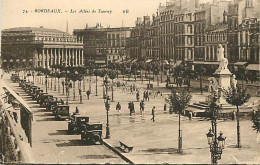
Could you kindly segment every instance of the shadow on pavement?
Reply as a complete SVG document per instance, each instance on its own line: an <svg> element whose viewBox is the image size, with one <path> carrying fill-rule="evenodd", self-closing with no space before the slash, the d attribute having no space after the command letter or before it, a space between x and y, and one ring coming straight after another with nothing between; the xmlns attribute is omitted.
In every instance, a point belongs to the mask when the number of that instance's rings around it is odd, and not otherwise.
<svg viewBox="0 0 260 165"><path fill-rule="evenodd" d="M84 159L101 159L114 158L118 158L112 155L81 155L83 156L79 156L79 158Z"/></svg>
<svg viewBox="0 0 260 165"><path fill-rule="evenodd" d="M150 148L146 150L141 150L144 152L148 152L158 154L162 153L161 154L165 153L164 154L166 153L169 154L173 154L177 153L177 149L175 148L166 148L162 149L158 148Z"/></svg>
<svg viewBox="0 0 260 165"><path fill-rule="evenodd" d="M37 116L42 117L49 116L53 116L53 114L51 113L43 113L45 114L34 115Z"/></svg>
<svg viewBox="0 0 260 165"><path fill-rule="evenodd" d="M56 132L55 133L51 133L47 134L52 136L53 135L68 135L68 130L56 130Z"/></svg>
<svg viewBox="0 0 260 165"><path fill-rule="evenodd" d="M79 139L77 140L69 140L69 142L65 143L67 142L56 144L57 147L61 147L76 146L89 146L87 144Z"/></svg>
<svg viewBox="0 0 260 165"><path fill-rule="evenodd" d="M35 120L38 122L52 121L57 121L54 117L52 118L46 118L39 120Z"/></svg>

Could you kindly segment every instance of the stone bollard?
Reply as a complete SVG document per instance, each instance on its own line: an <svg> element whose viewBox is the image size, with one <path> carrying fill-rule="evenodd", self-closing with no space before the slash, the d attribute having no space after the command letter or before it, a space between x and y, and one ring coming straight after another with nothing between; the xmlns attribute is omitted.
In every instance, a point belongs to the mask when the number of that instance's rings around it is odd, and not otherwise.
<svg viewBox="0 0 260 165"><path fill-rule="evenodd" d="M232 116L232 120L236 120L236 113L233 109Z"/></svg>
<svg viewBox="0 0 260 165"><path fill-rule="evenodd" d="M189 120L191 120L193 116L193 115L192 111L189 111Z"/></svg>

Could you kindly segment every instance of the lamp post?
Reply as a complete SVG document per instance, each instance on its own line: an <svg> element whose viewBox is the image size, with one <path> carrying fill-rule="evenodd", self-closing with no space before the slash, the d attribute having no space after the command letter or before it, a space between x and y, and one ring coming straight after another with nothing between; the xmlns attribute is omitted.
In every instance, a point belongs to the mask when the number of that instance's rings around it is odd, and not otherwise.
<svg viewBox="0 0 260 165"><path fill-rule="evenodd" d="M218 111L219 109L217 104L216 103L216 102L218 98L214 95L213 94L212 102L210 106L211 116L212 124L212 128L210 128L208 133L206 135L208 140L209 148L210 146L211 158L211 163L213 164L217 164L217 161L221 159L222 151L223 150L225 145L225 141L226 137L223 137L223 134L220 130L220 135L221 136L217 137L217 125Z"/></svg>
<svg viewBox="0 0 260 165"><path fill-rule="evenodd" d="M216 164L218 163L217 161L221 159L222 152L224 148L225 144L225 141L226 137L223 137L223 133L221 131L220 134L217 138L217 134L215 132L214 134L211 128L210 128L208 133L206 134L208 141L209 147L210 145L211 158L211 162L212 164Z"/></svg>
<svg viewBox="0 0 260 165"><path fill-rule="evenodd" d="M33 85L34 83L34 73L36 72L32 71L33 81Z"/></svg>
<svg viewBox="0 0 260 165"><path fill-rule="evenodd" d="M46 94L47 92L47 77L48 79L47 75L47 71L45 74L45 80L46 90Z"/></svg>
<svg viewBox="0 0 260 165"><path fill-rule="evenodd" d="M110 104L110 100L109 96L106 96L106 99L104 101L106 110L107 118L106 133L106 137L104 138L109 139L110 138L110 134L109 121L109 114Z"/></svg>
<svg viewBox="0 0 260 165"><path fill-rule="evenodd" d="M71 72L67 71L66 74L65 82L66 94L66 104L68 105L69 89L70 87L70 82L68 78L68 74Z"/></svg>

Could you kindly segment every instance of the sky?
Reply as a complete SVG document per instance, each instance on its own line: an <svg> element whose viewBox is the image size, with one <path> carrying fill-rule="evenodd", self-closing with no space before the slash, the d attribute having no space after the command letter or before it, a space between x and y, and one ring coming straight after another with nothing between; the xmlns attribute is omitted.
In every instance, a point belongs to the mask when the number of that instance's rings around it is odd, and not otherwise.
<svg viewBox="0 0 260 165"><path fill-rule="evenodd" d="M153 12L155 14L160 2L165 4L166 0L0 0L1 5L0 14L0 28L1 30L9 28L18 27L38 27L42 26L46 28L51 28L66 31L66 25L68 21L68 27L69 33L72 33L74 29L81 29L85 28L86 24L90 27L96 26L96 23L100 23L104 27L110 26L111 27L129 27L133 27L135 23L136 17L142 17L146 15L152 16ZM34 11L40 9L58 9L63 13L38 13ZM91 13L79 13L81 9L85 10ZM107 11L112 13L99 13L99 8L103 11ZM70 13L71 10L75 11L77 13ZM210 0L199 0L202 2ZM124 13L122 12L128 10L128 13ZM94 9L97 13L92 13Z"/></svg>

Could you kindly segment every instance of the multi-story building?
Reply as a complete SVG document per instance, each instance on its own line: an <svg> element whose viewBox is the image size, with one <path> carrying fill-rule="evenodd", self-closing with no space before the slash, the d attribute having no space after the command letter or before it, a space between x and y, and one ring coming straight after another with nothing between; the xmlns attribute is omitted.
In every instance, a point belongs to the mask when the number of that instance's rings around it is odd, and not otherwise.
<svg viewBox="0 0 260 165"><path fill-rule="evenodd" d="M259 0L242 0L238 2L238 13L240 13L238 17L238 26L239 24L238 31L238 60L241 61L248 61L251 63L258 63L259 65L259 42L260 38L259 31L259 21L260 23L259 16Z"/></svg>
<svg viewBox="0 0 260 165"><path fill-rule="evenodd" d="M141 17L138 17L136 21L135 22L135 28L134 26L131 30L130 37L128 40L127 48L129 53L129 57L133 59L140 59L145 58L146 54L146 50L144 48L144 38L145 30L146 30L143 22Z"/></svg>
<svg viewBox="0 0 260 165"><path fill-rule="evenodd" d="M96 27L87 27L84 29L76 29L74 30L74 34L80 38L83 38L84 48L84 56L87 62L93 62L97 64L106 64L110 62L114 61L120 58L120 56L126 55L126 49L125 51L127 37L128 38L130 35L130 28L128 27L114 28L104 28L99 24L98 23Z"/></svg>
<svg viewBox="0 0 260 165"><path fill-rule="evenodd" d="M82 38L78 38L67 33L54 29L49 29L41 27L40 28L28 27L20 27L16 28L6 29L2 31L2 36L1 47L2 57L1 57L3 61L2 66L4 68L26 67L30 66L39 67L43 67L48 68L53 65L57 64L62 65L78 66L83 65L84 58L83 55L83 47Z"/></svg>

